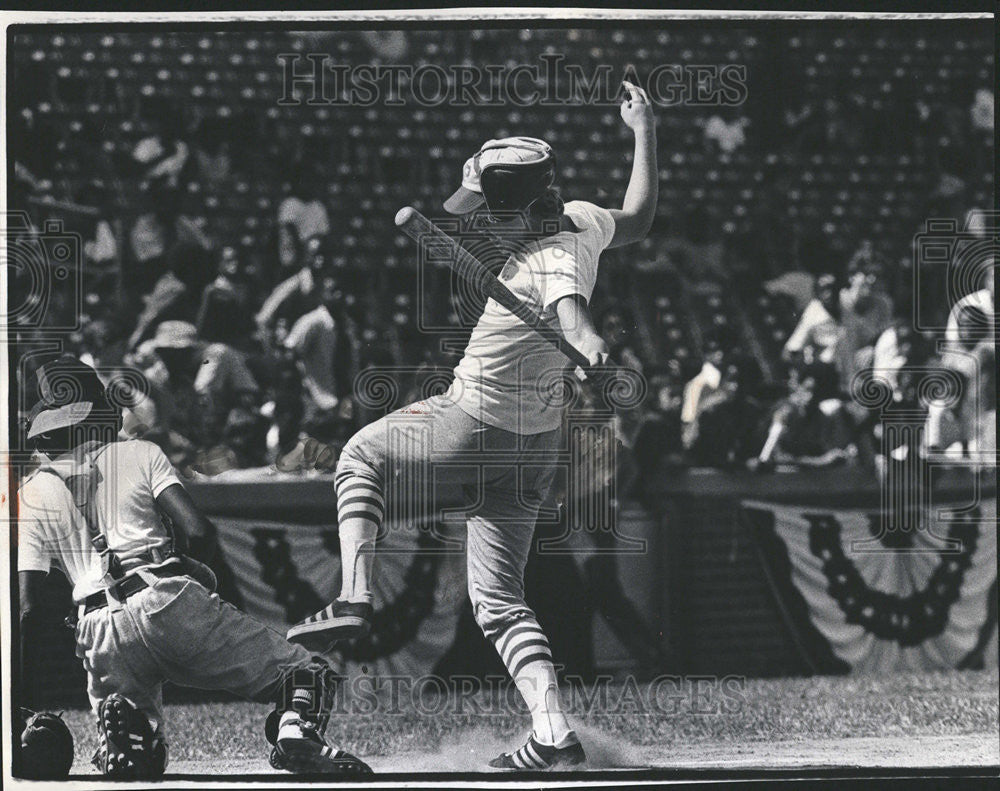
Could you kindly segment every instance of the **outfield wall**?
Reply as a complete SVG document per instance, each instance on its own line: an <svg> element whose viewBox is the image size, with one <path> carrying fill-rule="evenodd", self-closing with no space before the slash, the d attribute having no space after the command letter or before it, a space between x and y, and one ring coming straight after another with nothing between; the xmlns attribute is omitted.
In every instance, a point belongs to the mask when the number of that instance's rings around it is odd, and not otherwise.
<svg viewBox="0 0 1000 791"><path fill-rule="evenodd" d="M932 524L892 525L880 536L873 526L878 514L894 510L870 477L854 470L758 475L691 470L662 473L644 500L623 504L613 535L567 530L565 515L553 510L541 520L526 577L527 597L549 634L554 656L565 661L564 676L587 680L602 674L649 676L660 673L765 676L982 666L996 663L996 558L995 475L949 470L931 475L930 499L920 509L937 515ZM335 497L331 479L285 478L257 471L188 483L192 496L219 526L222 547L221 594L280 629L322 606L339 588ZM461 518L453 513L412 529L389 529L380 558L379 614L372 640L352 647L346 658L348 669L379 673L430 673L481 677L504 672L495 654L479 633L466 598ZM53 619L50 629L52 652L39 674L50 705L85 704L83 674L73 654L72 633ZM858 567L857 579L872 581L873 615L865 622L868 605L853 587L835 584L840 570ZM853 529L865 538L857 552L831 553L831 536L849 540ZM52 603L54 616L68 603L68 587L53 574ZM960 546L949 551L945 543L953 532ZM939 590L941 602L927 598Z"/></svg>

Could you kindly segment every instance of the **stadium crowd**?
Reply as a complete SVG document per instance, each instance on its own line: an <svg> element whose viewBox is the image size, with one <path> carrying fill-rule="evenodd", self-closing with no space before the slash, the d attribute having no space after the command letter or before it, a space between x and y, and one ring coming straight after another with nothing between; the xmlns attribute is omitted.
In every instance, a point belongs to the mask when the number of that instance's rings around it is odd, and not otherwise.
<svg viewBox="0 0 1000 791"><path fill-rule="evenodd" d="M25 210L35 228L57 216L85 239L83 316L62 347L111 377L120 370L142 371L147 395L134 402L124 429L160 443L178 469L203 474L277 464L280 470L305 470L317 443L336 448L359 427L392 408L442 388L478 306L455 292L447 269L420 273L404 261L417 253L387 231L391 220L351 217L342 204L359 201L360 213L371 212L382 179L409 184L415 165L391 149L372 154L370 180L361 183L300 143L277 177L253 179L254 139L232 115L186 112L171 100L135 102L126 149L81 131L85 118L45 124L34 96L15 109L13 208ZM917 278L910 249L901 243L924 230L914 218L868 217L867 232L847 241L806 217L788 217L767 202L785 190L790 205L809 202L779 178L742 210L736 232L708 195L672 204L668 189L649 243L619 256L606 255L611 297L594 306L614 359L643 373L649 390L641 406L617 415L619 485L639 487L661 465L769 470L778 465L861 464L880 470L908 454L939 450L961 455L995 449L995 368L992 268L987 265L961 295L942 287L950 275ZM992 92L981 85L932 101L894 91L881 107L856 94L835 98L811 82L799 97L784 96L785 114L709 111L691 121L703 131L693 143L705 178L735 160L782 161L805 171L819 153L828 160L886 151L925 162L935 180L919 217L963 217L977 201L992 160ZM880 415L888 408L926 416L925 445L909 449L884 443ZM16 332L21 388L29 387L45 355L27 354L45 338L44 326ZM942 367L960 377L957 397L930 394L922 382ZM254 210L233 222L216 222L213 207L249 193ZM660 143L666 181L678 161L676 142L663 133ZM375 397L358 383L386 370L393 387ZM996 236L987 217L970 212L969 238ZM866 187L847 177L831 188L845 204ZM913 328L916 302L927 313L924 330ZM729 186L722 203L742 200L739 183ZM125 206L118 183L136 184ZM78 309L57 296L51 311ZM560 180L572 194L572 173ZM15 276L12 290L29 287ZM877 188L892 188L891 174Z"/></svg>

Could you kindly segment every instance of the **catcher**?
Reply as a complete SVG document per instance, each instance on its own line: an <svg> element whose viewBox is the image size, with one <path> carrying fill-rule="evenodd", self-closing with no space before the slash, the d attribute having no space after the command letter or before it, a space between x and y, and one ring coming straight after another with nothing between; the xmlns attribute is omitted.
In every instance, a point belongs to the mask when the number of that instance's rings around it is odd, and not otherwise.
<svg viewBox="0 0 1000 791"><path fill-rule="evenodd" d="M68 356L38 370L42 399L29 416L28 438L41 459L40 467L24 481L19 493L17 548L20 590L21 672L29 675L39 645L35 635L44 578L54 564L70 579L75 607L77 653L88 673L88 693L98 721L99 745L92 761L105 776L122 779L155 779L163 775L167 762L167 744L163 725L162 686L164 680L199 689L227 690L249 700L275 704L264 725L273 767L296 772L370 772L356 757L328 745L324 738L337 677L327 663L225 602L214 592L215 576L208 567L177 550L182 547L208 561L215 547L214 526L198 511L160 448L142 440L119 440L121 411L113 406L94 370ZM26 728L22 743L22 773L31 774L46 746L58 742L58 724L48 720L42 737Z"/></svg>

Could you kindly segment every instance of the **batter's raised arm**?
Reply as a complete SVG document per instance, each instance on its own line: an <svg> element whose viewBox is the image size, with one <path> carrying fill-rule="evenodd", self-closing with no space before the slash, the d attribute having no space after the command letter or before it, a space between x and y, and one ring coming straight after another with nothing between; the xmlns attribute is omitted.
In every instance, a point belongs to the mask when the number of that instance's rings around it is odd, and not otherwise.
<svg viewBox="0 0 1000 791"><path fill-rule="evenodd" d="M609 247L617 247L641 240L646 236L654 219L658 196L658 172L656 160L656 136L655 121L650 100L644 89L627 81L623 83L629 95L621 105L622 120L635 132L635 145L632 171L621 210L610 210L615 222L615 231Z"/></svg>

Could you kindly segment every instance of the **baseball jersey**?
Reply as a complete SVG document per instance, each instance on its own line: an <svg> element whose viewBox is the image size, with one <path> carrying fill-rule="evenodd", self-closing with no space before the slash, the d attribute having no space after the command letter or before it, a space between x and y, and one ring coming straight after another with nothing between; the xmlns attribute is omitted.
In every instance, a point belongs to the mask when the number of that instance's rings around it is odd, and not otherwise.
<svg viewBox="0 0 1000 791"><path fill-rule="evenodd" d="M104 444L85 445L75 454L65 454L47 464L64 476L92 471L97 477L95 500L98 525L115 554L124 559L154 548L166 547L172 542L155 506L155 498L171 485L180 483L172 465L158 446L144 440L134 439ZM19 571L49 571L53 564L62 569L72 584L74 601L80 602L91 594L103 589L101 561L91 542L85 518L74 502L72 494L59 476L37 470L24 483L19 492L17 546Z"/></svg>
<svg viewBox="0 0 1000 791"><path fill-rule="evenodd" d="M562 415L558 384L568 363L564 355L496 301L489 299L457 367L449 395L466 413L489 425L524 435L540 433L560 428ZM589 303L596 281L599 256L610 243L615 230L614 219L609 211L583 200L565 203L565 214L579 230L560 232L530 245L510 258L498 278L502 283L553 327L561 332L554 304L563 297L579 294Z"/></svg>

